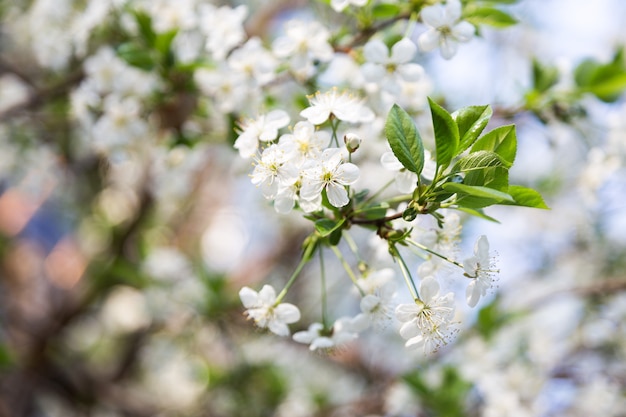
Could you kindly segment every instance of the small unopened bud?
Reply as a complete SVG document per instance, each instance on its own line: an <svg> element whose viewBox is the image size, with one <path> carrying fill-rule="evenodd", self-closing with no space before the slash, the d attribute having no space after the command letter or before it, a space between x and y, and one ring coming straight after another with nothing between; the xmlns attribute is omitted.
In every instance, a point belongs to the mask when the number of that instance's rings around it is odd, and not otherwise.
<svg viewBox="0 0 626 417"><path fill-rule="evenodd" d="M355 134L353 133L349 133L344 136L344 142L348 151L353 154L359 147L361 142L361 138Z"/></svg>

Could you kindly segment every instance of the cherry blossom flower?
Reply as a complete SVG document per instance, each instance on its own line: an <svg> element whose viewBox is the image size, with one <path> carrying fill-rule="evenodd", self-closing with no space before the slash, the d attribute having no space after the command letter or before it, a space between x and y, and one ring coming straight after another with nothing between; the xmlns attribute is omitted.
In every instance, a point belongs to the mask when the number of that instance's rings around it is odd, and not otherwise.
<svg viewBox="0 0 626 417"><path fill-rule="evenodd" d="M292 133L282 135L279 139L279 145L290 157L296 165L302 165L306 160L317 158L330 141L330 134L326 131L316 131L314 125L306 121L301 121L295 125Z"/></svg>
<svg viewBox="0 0 626 417"><path fill-rule="evenodd" d="M233 8L226 6L219 7L209 4L202 4L200 11L200 26L207 38L205 47L207 51L211 52L216 60L221 60L225 58L230 50L242 42L246 36L243 26L243 22L247 15L248 11L247 7L243 5Z"/></svg>
<svg viewBox="0 0 626 417"><path fill-rule="evenodd" d="M288 336L290 332L287 325L296 322L300 319L300 311L295 305L288 303L277 303L275 289L269 285L264 285L261 291L257 292L248 287L243 287L239 293L240 298L243 304L247 309L245 314L251 319L255 320L256 325L262 328L267 328L274 333L280 336Z"/></svg>
<svg viewBox="0 0 626 417"><path fill-rule="evenodd" d="M434 277L425 277L420 284L419 291L420 299L416 299L414 304L401 304L396 309L396 316L402 324L399 332L404 339L408 339L405 346L412 348L422 347L426 351L435 351L440 347L448 343L456 329L452 321L455 309L454 296L452 292L439 296L439 285Z"/></svg>
<svg viewBox="0 0 626 417"><path fill-rule="evenodd" d="M417 183L417 175L405 168L392 151L389 151L382 154L380 161L384 168L391 171L396 171L395 180L396 187L400 192L407 193L412 193L416 187ZM431 155L428 150L424 150L425 163L421 175L424 179L431 180L434 178L436 167L436 163L431 159Z"/></svg>
<svg viewBox="0 0 626 417"><path fill-rule="evenodd" d="M361 7L367 4L368 0L331 0L331 6L335 11L340 12L350 5Z"/></svg>
<svg viewBox="0 0 626 417"><path fill-rule="evenodd" d="M279 129L288 125L290 120L289 116L285 111L279 110L273 110L267 114L259 116L256 120L253 120L243 123L241 127L242 132L234 143L234 147L239 150L240 155L244 158L249 158L255 155L258 149L259 141L266 142L277 139Z"/></svg>
<svg viewBox="0 0 626 417"><path fill-rule="evenodd" d="M371 110L363 104L361 99L356 98L348 93L341 92L334 88L325 93L319 92L309 98L311 106L301 111L300 115L305 118L311 123L315 125L321 124L328 120L332 116L340 120L352 123L367 122L372 121L375 116Z"/></svg>
<svg viewBox="0 0 626 417"><path fill-rule="evenodd" d="M345 187L354 184L359 177L359 169L355 164L344 162L341 148L329 148L324 150L318 160L312 160L303 166L303 184L300 193L300 197L310 201L319 199L323 190L326 190L328 199L331 205L335 207L343 207L349 203L349 197Z"/></svg>
<svg viewBox="0 0 626 417"><path fill-rule="evenodd" d="M463 261L463 267L465 271L465 276L471 279L466 291L466 299L469 306L474 308L481 296L485 296L490 289L494 287L495 274L499 271L495 269L495 262L494 258L490 256L489 249L489 244L486 236L482 235L478 239L474 247L474 255L468 258Z"/></svg>
<svg viewBox="0 0 626 417"><path fill-rule="evenodd" d="M367 61L361 68L364 77L367 82L379 84L383 90L395 95L399 94L402 88L400 83L418 81L424 74L423 68L418 64L409 62L414 58L417 48L413 42L407 38L403 38L392 46L390 55L388 48L381 40L375 39L368 42L363 49L364 56Z"/></svg>
<svg viewBox="0 0 626 417"><path fill-rule="evenodd" d="M330 33L327 28L318 22L314 21L310 21L290 20L285 26L285 34L277 38L272 45L272 49L276 57L281 58L289 58L289 64L296 77L306 79L312 76L315 72L314 61L327 62L333 58L334 52L332 47L329 43Z"/></svg>
<svg viewBox="0 0 626 417"><path fill-rule="evenodd" d="M279 185L290 185L296 182L299 176L299 171L295 165L291 162L287 154L277 145L274 144L264 150L260 159L257 163L251 176L251 181L255 186L260 186L265 197L269 199L274 198L278 191Z"/></svg>
<svg viewBox="0 0 626 417"><path fill-rule="evenodd" d="M458 47L458 42L467 42L472 39L475 32L474 26L465 21L460 21L462 9L460 0L448 0L445 5L438 4L424 8L421 12L421 17L424 24L430 28L420 36L417 41L421 51L428 52L433 50L439 45L442 57L446 59L450 59L456 54Z"/></svg>
<svg viewBox="0 0 626 417"><path fill-rule="evenodd" d="M348 342L357 338L359 332L367 329L367 320L364 315L360 314L355 317L344 317L337 319L330 329L325 328L323 324L319 323L312 323L306 331L296 332L293 336L294 341L305 344L310 344L309 349L311 350L331 348Z"/></svg>

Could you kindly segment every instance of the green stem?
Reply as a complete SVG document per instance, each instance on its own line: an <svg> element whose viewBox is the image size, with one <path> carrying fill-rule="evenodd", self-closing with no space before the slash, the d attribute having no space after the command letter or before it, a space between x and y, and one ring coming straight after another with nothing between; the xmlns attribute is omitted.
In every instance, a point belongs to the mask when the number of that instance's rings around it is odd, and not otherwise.
<svg viewBox="0 0 626 417"><path fill-rule="evenodd" d="M324 268L323 251L320 249L319 254L321 274L321 296L322 318L322 323L325 330L328 324L327 313L327 302L326 285L325 266Z"/></svg>
<svg viewBox="0 0 626 417"><path fill-rule="evenodd" d="M341 263L350 278L353 282L356 287L360 292L361 296L365 296L365 292L361 289L357 282L358 280L354 273L345 259L337 247L338 246L330 245L331 248L338 259Z"/></svg>
<svg viewBox="0 0 626 417"><path fill-rule="evenodd" d="M285 286L279 294L276 299L275 306L279 304L285 296L297 277L298 277L305 264L310 260L313 253L316 249L317 245L311 242L307 247L298 265L288 281Z"/></svg>
<svg viewBox="0 0 626 417"><path fill-rule="evenodd" d="M411 239L408 238L404 240L410 244L420 249L438 257L442 259L463 269L464 269L464 265L452 259L433 250Z"/></svg>
<svg viewBox="0 0 626 417"><path fill-rule="evenodd" d="M420 300L419 293L410 273L409 269L406 264L404 260L395 246L395 245L389 246L392 250L392 256L397 259L402 273L408 288L414 300Z"/></svg>

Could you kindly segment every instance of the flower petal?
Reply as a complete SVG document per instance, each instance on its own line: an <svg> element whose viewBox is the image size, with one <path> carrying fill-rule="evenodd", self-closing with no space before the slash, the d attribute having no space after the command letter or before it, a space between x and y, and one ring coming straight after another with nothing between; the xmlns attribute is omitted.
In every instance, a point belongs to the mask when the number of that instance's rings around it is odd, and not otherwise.
<svg viewBox="0 0 626 417"><path fill-rule="evenodd" d="M390 61L396 64L403 64L407 63L413 59L417 51L417 47L409 38L403 38L395 44L394 44L391 50L391 56Z"/></svg>
<svg viewBox="0 0 626 417"><path fill-rule="evenodd" d="M441 35L436 29L430 29L420 35L417 41L419 47L421 51L425 52L429 52L437 48L439 44Z"/></svg>
<svg viewBox="0 0 626 417"><path fill-rule="evenodd" d="M422 9L421 14L422 22L427 25L436 28L449 24L444 7L441 5L433 5Z"/></svg>
<svg viewBox="0 0 626 417"><path fill-rule="evenodd" d="M386 45L380 40L376 39L369 41L363 48L363 53L366 60L372 63L381 64L385 65L387 63L389 56L389 51Z"/></svg>
<svg viewBox="0 0 626 417"><path fill-rule="evenodd" d="M290 324L299 321L301 317L301 314L297 306L289 303L280 303L274 310L275 315L276 319L284 323Z"/></svg>
<svg viewBox="0 0 626 417"><path fill-rule="evenodd" d="M466 42L472 39L475 33L475 27L468 22L462 21L455 25L452 29L452 34L455 39L461 42Z"/></svg>
<svg viewBox="0 0 626 417"><path fill-rule="evenodd" d="M327 196L330 204L337 208L346 206L349 202L348 194L346 190L343 186L330 183L327 187Z"/></svg>
<svg viewBox="0 0 626 417"><path fill-rule="evenodd" d="M239 292L239 296L241 300L243 305L248 309L259 305L259 296L257 292L248 287L243 287Z"/></svg>
<svg viewBox="0 0 626 417"><path fill-rule="evenodd" d="M420 284L419 290L420 298L427 304L432 300L436 298L439 292L440 286L436 279L431 276L426 276Z"/></svg>
<svg viewBox="0 0 626 417"><path fill-rule="evenodd" d="M471 307L475 307L480 298L481 294L481 292L476 280L472 280L466 289L466 298L467 304Z"/></svg>

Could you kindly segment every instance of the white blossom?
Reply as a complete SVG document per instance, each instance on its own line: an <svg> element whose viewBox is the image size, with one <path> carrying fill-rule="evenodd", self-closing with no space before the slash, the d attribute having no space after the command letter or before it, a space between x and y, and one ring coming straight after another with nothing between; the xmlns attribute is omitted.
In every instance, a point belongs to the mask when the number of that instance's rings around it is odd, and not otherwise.
<svg viewBox="0 0 626 417"><path fill-rule="evenodd" d="M340 12L350 5L361 7L367 4L368 0L331 0L331 6L335 11Z"/></svg>
<svg viewBox="0 0 626 417"><path fill-rule="evenodd" d="M422 347L425 352L436 350L450 341L452 335L456 330L452 321L455 309L453 292L450 292L442 296L439 295L439 285L434 277L425 277L420 284L419 291L420 298L415 300L414 304L401 304L396 309L396 316L402 324L399 332L404 339L408 339L405 346L412 348Z"/></svg>
<svg viewBox="0 0 626 417"><path fill-rule="evenodd" d="M439 4L423 8L421 12L421 17L423 22L429 29L418 37L418 45L422 51L427 52L434 50L436 47L440 47L441 56L446 59L450 59L456 54L458 47L458 42L466 42L472 39L475 32L474 26L468 22L460 20L462 10L462 6L460 0L448 0L445 5Z"/></svg>
<svg viewBox="0 0 626 417"><path fill-rule="evenodd" d="M338 148L329 148L324 150L319 159L311 161L307 165L303 166L303 184L300 193L301 198L311 201L319 199L323 191L326 190L329 203L335 207L343 207L349 203L349 197L345 187L354 184L359 177L359 168L353 164L343 160L342 150Z"/></svg>
<svg viewBox="0 0 626 417"><path fill-rule="evenodd" d="M463 267L465 271L465 276L471 279L466 291L466 299L469 306L474 307L482 296L486 295L489 289L493 288L496 273L499 272L495 269L495 260L490 256L489 249L489 244L486 236L482 235L478 239L474 247L474 255L468 258L463 261Z"/></svg>
<svg viewBox="0 0 626 417"><path fill-rule="evenodd" d="M368 61L360 68L366 81L378 85L384 90L394 95L400 94L402 88L401 82L416 82L423 76L424 72L423 68L418 64L409 62L414 58L417 48L413 42L407 38L403 38L392 46L390 54L387 47L382 41L377 39L371 40L363 47L364 58Z"/></svg>
<svg viewBox="0 0 626 417"><path fill-rule="evenodd" d="M337 319L330 329L326 328L320 323L312 323L306 331L296 332L293 336L294 341L305 344L309 344L309 350L326 349L341 345L357 338L359 332L364 330L367 326L367 322L366 317L360 314L355 317L344 317Z"/></svg>
<svg viewBox="0 0 626 417"><path fill-rule="evenodd" d="M240 155L244 158L249 158L255 155L258 149L259 141L266 142L271 141L276 139L278 135L278 130L288 124L290 120L289 116L285 111L279 110L273 110L267 114L259 116L257 119L244 122L241 127L241 133L235 141L234 147L239 150Z"/></svg>
<svg viewBox="0 0 626 417"><path fill-rule="evenodd" d="M300 319L300 311L295 305L288 303L277 303L275 289L269 285L264 285L261 291L257 292L248 287L244 287L240 290L239 295L243 305L247 308L246 315L251 319L255 321L256 325L262 328L267 328L274 333L281 336L288 336L290 332L287 325L296 322Z"/></svg>
<svg viewBox="0 0 626 417"><path fill-rule="evenodd" d="M371 110L363 104L362 100L345 92L339 92L335 87L325 93L319 92L309 98L311 106L301 111L300 115L305 118L314 125L322 124L332 116L340 120L352 123L369 122L373 120L375 116Z"/></svg>
<svg viewBox="0 0 626 417"><path fill-rule="evenodd" d="M251 176L251 180L254 185L260 186L265 197L269 199L274 198L278 191L279 185L287 186L292 185L298 179L299 171L295 165L291 162L286 153L275 144L274 144L264 150L260 158L257 163Z"/></svg>
<svg viewBox="0 0 626 417"><path fill-rule="evenodd" d="M241 5L235 8L231 8L227 6L217 7L210 4L203 4L200 9L200 24L199 26L207 37L205 48L213 55L216 60L221 60L225 58L230 51L244 40L246 35L243 26L243 22L247 15L248 11L246 5Z"/></svg>

